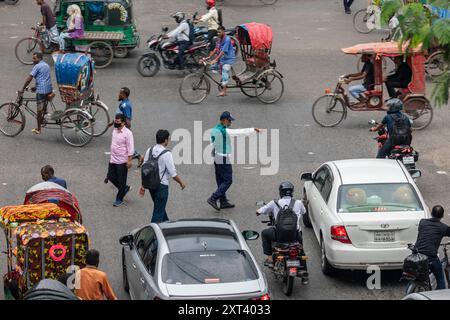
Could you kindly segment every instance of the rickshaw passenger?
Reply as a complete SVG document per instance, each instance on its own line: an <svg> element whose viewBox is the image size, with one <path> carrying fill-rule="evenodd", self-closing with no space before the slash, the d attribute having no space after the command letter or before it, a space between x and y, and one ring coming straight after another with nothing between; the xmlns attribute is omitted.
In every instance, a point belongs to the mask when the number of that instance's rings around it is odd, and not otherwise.
<svg viewBox="0 0 450 320"><path fill-rule="evenodd" d="M364 96L364 92L368 90L372 89L375 82L374 77L374 66L372 60L372 54L362 54L361 60L364 64L362 69L360 73L345 75L345 83L348 84L354 81L364 79L362 84L358 85L354 85L349 87L349 92L353 97L359 101L364 103L366 101L366 97Z"/></svg>
<svg viewBox="0 0 450 320"><path fill-rule="evenodd" d="M395 89L398 88L408 88L409 83L411 82L412 76L412 71L408 63L404 61L404 56L397 56L393 59L396 66L396 70L395 73L386 77L385 82L390 98L396 98L397 96Z"/></svg>
<svg viewBox="0 0 450 320"><path fill-rule="evenodd" d="M65 39L67 38L76 39L83 38L84 34L84 24L83 17L81 13L81 10L79 6L75 4L68 6L67 13L69 16L67 20L67 29L60 34L59 39L60 50L65 52Z"/></svg>

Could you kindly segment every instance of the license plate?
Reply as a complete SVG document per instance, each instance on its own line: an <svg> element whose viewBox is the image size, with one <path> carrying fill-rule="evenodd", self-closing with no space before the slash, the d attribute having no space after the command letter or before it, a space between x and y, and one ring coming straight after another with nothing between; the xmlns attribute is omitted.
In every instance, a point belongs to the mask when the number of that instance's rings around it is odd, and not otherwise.
<svg viewBox="0 0 450 320"><path fill-rule="evenodd" d="M374 235L374 242L394 242L395 240L395 232L393 231L382 231L378 232L375 232Z"/></svg>
<svg viewBox="0 0 450 320"><path fill-rule="evenodd" d="M408 157L403 157L402 162L403 160L403 164L414 164L415 160L414 162L414 157L412 156L406 156Z"/></svg>
<svg viewBox="0 0 450 320"><path fill-rule="evenodd" d="M300 265L300 261L296 260L287 260L287 267L299 267Z"/></svg>

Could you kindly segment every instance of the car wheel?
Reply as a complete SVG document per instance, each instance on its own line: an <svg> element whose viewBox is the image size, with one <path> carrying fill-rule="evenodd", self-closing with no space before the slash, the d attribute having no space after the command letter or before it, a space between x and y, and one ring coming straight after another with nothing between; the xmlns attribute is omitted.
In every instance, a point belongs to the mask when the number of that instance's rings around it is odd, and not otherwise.
<svg viewBox="0 0 450 320"><path fill-rule="evenodd" d="M312 225L309 213L310 213L309 206L307 199L305 189L304 191L303 204L307 203L306 204L305 207L306 211L304 215L302 217L303 222L306 227L311 228L312 228Z"/></svg>
<svg viewBox="0 0 450 320"><path fill-rule="evenodd" d="M326 255L325 244L323 238L321 238L321 267L323 274L330 276L334 274L335 270L330 264L327 259Z"/></svg>
<svg viewBox="0 0 450 320"><path fill-rule="evenodd" d="M124 249L122 249L122 259L123 277L123 287L125 292L129 293L129 285L126 268L125 260L125 256Z"/></svg>

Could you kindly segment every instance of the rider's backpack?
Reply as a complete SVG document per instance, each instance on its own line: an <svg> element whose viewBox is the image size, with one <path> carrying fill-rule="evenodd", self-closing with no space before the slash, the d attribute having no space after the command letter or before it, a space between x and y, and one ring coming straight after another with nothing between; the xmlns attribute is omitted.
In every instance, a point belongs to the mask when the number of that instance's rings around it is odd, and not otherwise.
<svg viewBox="0 0 450 320"><path fill-rule="evenodd" d="M187 20L187 23L189 27L189 33L188 38L189 36L189 41L192 45L194 43L195 39L195 28L193 23L189 20Z"/></svg>
<svg viewBox="0 0 450 320"><path fill-rule="evenodd" d="M291 242L296 241L297 237L297 232L298 216L294 213L293 209L296 201L295 199L291 199L289 206L285 205L282 209L277 201L273 200L280 210L277 216L275 230L276 228L276 242Z"/></svg>
<svg viewBox="0 0 450 320"><path fill-rule="evenodd" d="M217 9L218 17L218 21L217 21L220 26L223 26L222 9Z"/></svg>
<svg viewBox="0 0 450 320"><path fill-rule="evenodd" d="M149 156L148 160L142 165L141 170L141 175L142 185L145 189L149 189L151 191L155 191L159 188L161 180L158 161L161 156L170 151L166 150L162 151L157 157L154 157L152 153L153 149L152 147L149 152ZM164 176L165 170L163 174Z"/></svg>
<svg viewBox="0 0 450 320"><path fill-rule="evenodd" d="M429 270L429 263L428 258L426 255L419 253L414 253L405 258L403 266L403 273L413 277L420 281L424 281L428 278Z"/></svg>
<svg viewBox="0 0 450 320"><path fill-rule="evenodd" d="M409 120L406 116L402 114L399 115L395 114L390 115L394 120L392 132L390 137L392 142L393 146L400 145L410 145L412 139L411 128L409 124Z"/></svg>

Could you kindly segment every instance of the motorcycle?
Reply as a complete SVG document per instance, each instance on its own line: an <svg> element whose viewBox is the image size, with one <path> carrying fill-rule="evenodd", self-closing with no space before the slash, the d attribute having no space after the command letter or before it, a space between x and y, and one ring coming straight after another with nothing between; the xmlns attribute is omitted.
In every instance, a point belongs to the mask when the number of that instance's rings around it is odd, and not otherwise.
<svg viewBox="0 0 450 320"><path fill-rule="evenodd" d="M176 69L179 65L177 57L178 57L178 45L173 41L167 38L166 34L169 28L165 27L162 30L162 34L158 36L154 35L147 42L149 50L148 52L141 56L138 62L137 69L140 74L144 77L154 77L159 71L162 63L164 67L170 70ZM194 42L185 52L185 66L189 72L194 72L201 68L200 59L207 56L209 52L208 49L208 41L203 41L201 42Z"/></svg>
<svg viewBox="0 0 450 320"><path fill-rule="evenodd" d="M306 269L306 262L309 257L305 255L302 244L296 241L297 242L281 243L276 242L272 243L272 250L273 268L271 268L275 278L283 281L283 291L286 296L291 296L293 289L294 281L296 277L308 279L309 275ZM269 214L269 220L261 222L274 227L275 221L273 215Z"/></svg>
<svg viewBox="0 0 450 320"><path fill-rule="evenodd" d="M401 161L410 174L412 178L416 179L421 177L421 171L416 168L416 163L419 157L419 153L410 145L397 145L393 147L388 158ZM378 150L382 148L388 139L388 134L387 130L385 126L377 131L378 136L372 139L377 140ZM369 121L369 125L373 126L377 126L379 124L374 120Z"/></svg>

